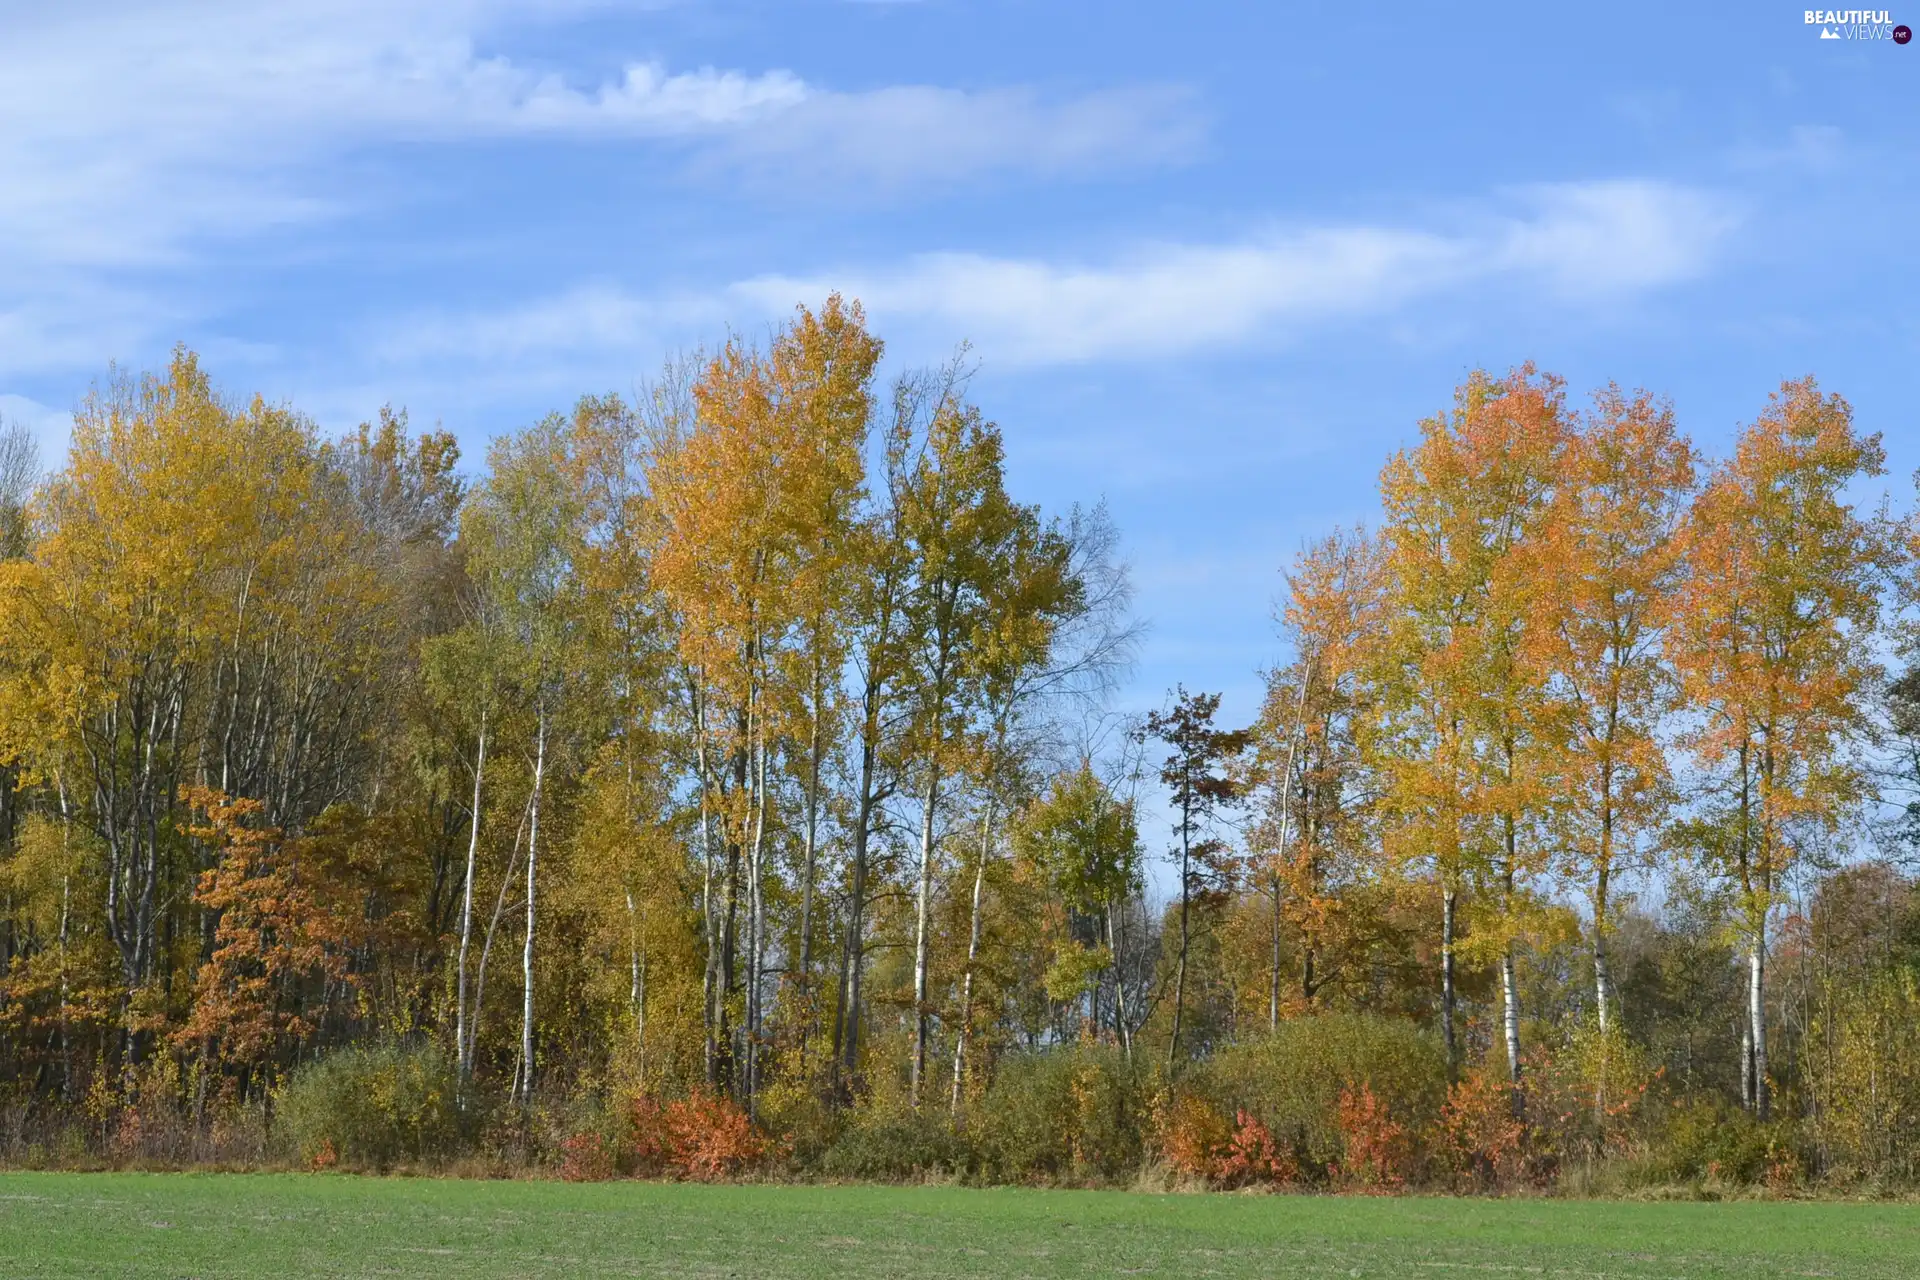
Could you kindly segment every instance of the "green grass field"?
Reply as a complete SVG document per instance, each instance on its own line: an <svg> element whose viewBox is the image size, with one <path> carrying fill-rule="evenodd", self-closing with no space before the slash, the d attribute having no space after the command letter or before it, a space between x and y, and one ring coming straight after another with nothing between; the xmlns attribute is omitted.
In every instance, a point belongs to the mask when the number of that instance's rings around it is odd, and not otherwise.
<svg viewBox="0 0 1920 1280"><path fill-rule="evenodd" d="M1887 1204L1741 1202L1710 1204L1261 1196L1153 1196L1116 1193L861 1187L709 1187L624 1183L588 1185L286 1175L0 1174L0 1274L7 1276L498 1276L898 1277L1241 1276L1884 1277L1920 1277L1920 1206Z"/></svg>

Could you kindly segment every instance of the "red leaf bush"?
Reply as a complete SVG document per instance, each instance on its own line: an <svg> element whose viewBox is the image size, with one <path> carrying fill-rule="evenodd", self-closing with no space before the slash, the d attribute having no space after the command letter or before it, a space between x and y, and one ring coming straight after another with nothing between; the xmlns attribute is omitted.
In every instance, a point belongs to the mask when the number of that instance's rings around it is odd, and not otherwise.
<svg viewBox="0 0 1920 1280"><path fill-rule="evenodd" d="M709 1182L738 1176L756 1167L768 1154L768 1142L754 1128L746 1112L729 1098L700 1094L662 1104L651 1098L637 1098L631 1106L628 1153L637 1173L668 1174L685 1180Z"/></svg>

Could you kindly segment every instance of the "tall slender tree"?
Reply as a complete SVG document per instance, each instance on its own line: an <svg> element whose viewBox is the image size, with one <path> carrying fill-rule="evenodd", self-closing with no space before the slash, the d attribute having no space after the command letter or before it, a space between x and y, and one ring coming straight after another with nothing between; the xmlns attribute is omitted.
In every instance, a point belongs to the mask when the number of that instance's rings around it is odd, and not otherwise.
<svg viewBox="0 0 1920 1280"><path fill-rule="evenodd" d="M1160 769L1161 782L1169 788L1175 841L1171 856L1179 870L1177 919L1178 939L1174 960L1173 1003L1167 1053L1168 1072L1178 1069L1196 907L1211 914L1232 883L1232 851L1218 828L1224 811L1240 802L1243 792L1232 771L1235 756L1245 749L1250 739L1246 730L1221 730L1213 723L1221 702L1219 694L1189 693L1182 687L1174 690L1169 708L1149 714L1143 732L1171 748Z"/></svg>
<svg viewBox="0 0 1920 1280"><path fill-rule="evenodd" d="M1591 917L1595 1014L1602 1034L1611 1031L1616 996L1608 955L1616 877L1644 855L1673 793L1660 728L1672 705L1674 687L1659 647L1678 571L1678 531L1693 478L1693 451L1674 423L1671 406L1642 391L1630 397L1611 386L1596 395L1595 410L1566 450L1547 526L1532 552L1530 572L1540 575L1539 605L1550 624L1532 630L1539 663L1552 674L1569 729L1559 755L1558 828L1570 877L1584 888Z"/></svg>
<svg viewBox="0 0 1920 1280"><path fill-rule="evenodd" d="M1401 855L1431 867L1442 897L1441 1022L1450 1060L1455 1059L1454 984L1460 896L1475 880L1488 892L1493 906L1509 1074L1518 1083L1521 1060L1515 939L1525 911L1527 881L1544 868L1546 847L1540 836L1556 736L1544 675L1531 659L1528 631L1538 621L1534 585L1525 571L1529 547L1544 521L1567 432L1561 384L1527 366L1499 380L1479 372L1459 389L1453 412L1423 422L1421 444L1391 460L1382 477L1390 630L1380 674L1386 731L1376 740Z"/></svg>
<svg viewBox="0 0 1920 1280"><path fill-rule="evenodd" d="M1378 546L1361 532L1337 533L1304 549L1288 576L1288 594L1279 619L1294 652L1293 661L1269 673L1266 700L1253 732L1252 780L1260 801L1256 820L1250 829L1251 852L1264 864L1270 897L1268 1021L1275 1026L1289 1001L1283 994L1281 939L1284 925L1300 939L1297 1002L1310 1008L1337 969L1342 941L1353 933L1348 892L1372 872L1373 835L1368 817L1373 785L1362 751L1366 719L1365 678L1369 661L1379 645L1383 580Z"/></svg>
<svg viewBox="0 0 1920 1280"><path fill-rule="evenodd" d="M1733 458L1711 475L1690 509L1680 551L1687 571L1678 589L1666 646L1694 715L1683 737L1702 773L1692 834L1696 850L1735 893L1746 942L1748 974L1741 1060L1743 1101L1757 1116L1770 1113L1771 1093L1765 978L1771 920L1783 881L1816 831L1832 828L1864 794L1863 774L1847 748L1863 726L1860 693L1874 678L1873 638L1879 623L1878 580L1893 556L1886 529L1856 513L1846 496L1856 479L1882 473L1885 456L1879 437L1855 431L1850 405L1806 380L1785 383L1740 438Z"/></svg>

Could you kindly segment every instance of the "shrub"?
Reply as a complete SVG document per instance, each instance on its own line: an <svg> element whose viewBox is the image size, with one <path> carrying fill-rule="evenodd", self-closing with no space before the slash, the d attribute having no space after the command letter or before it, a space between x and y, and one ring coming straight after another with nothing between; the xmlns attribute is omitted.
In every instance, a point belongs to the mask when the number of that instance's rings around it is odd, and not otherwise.
<svg viewBox="0 0 1920 1280"><path fill-rule="evenodd" d="M826 1150L820 1162L821 1171L831 1177L897 1181L932 1172L961 1173L971 1164L969 1144L952 1130L944 1117L888 1113L863 1115L845 1129Z"/></svg>
<svg viewBox="0 0 1920 1280"><path fill-rule="evenodd" d="M303 1163L336 1161L344 1166L383 1169L401 1162L426 1163L449 1154L458 1143L460 1130L453 1069L435 1049L391 1046L340 1051L301 1068L279 1093L277 1113L281 1134Z"/></svg>
<svg viewBox="0 0 1920 1280"><path fill-rule="evenodd" d="M1447 1097L1445 1052L1432 1037L1406 1022L1362 1014L1324 1013L1282 1022L1272 1035L1227 1047L1193 1077L1193 1088L1207 1094L1222 1116L1244 1112L1268 1129L1277 1147L1296 1154L1302 1165L1322 1169L1341 1164L1347 1158L1348 1132L1342 1118L1342 1097L1350 1091L1370 1097L1405 1135L1432 1132Z"/></svg>
<svg viewBox="0 0 1920 1280"><path fill-rule="evenodd" d="M1229 1187L1259 1183L1286 1184L1299 1181L1300 1167L1294 1153L1279 1146L1268 1127L1243 1110L1236 1113L1235 1127L1214 1165L1211 1179Z"/></svg>
<svg viewBox="0 0 1920 1280"><path fill-rule="evenodd" d="M1514 1095L1508 1080L1493 1070L1484 1068L1470 1073L1451 1088L1439 1122L1440 1153L1458 1183L1483 1189L1507 1186L1523 1177L1526 1126L1514 1112Z"/></svg>
<svg viewBox="0 0 1920 1280"><path fill-rule="evenodd" d="M780 1135L778 1153L788 1170L797 1174L821 1170L827 1153L844 1134L846 1116L829 1104L824 1083L779 1078L768 1083L756 1098L756 1117L766 1133Z"/></svg>
<svg viewBox="0 0 1920 1280"><path fill-rule="evenodd" d="M630 1108L627 1154L637 1173L668 1173L691 1181L714 1181L739 1175L758 1165L768 1154L769 1144L754 1128L745 1111L729 1098L699 1094L662 1104L645 1096L634 1100Z"/></svg>
<svg viewBox="0 0 1920 1280"><path fill-rule="evenodd" d="M1341 1180L1351 1188L1379 1191L1394 1190L1405 1183L1411 1160L1411 1148L1406 1128L1391 1118L1386 1105L1365 1082L1342 1090L1338 1103L1339 1122L1343 1138L1343 1155L1338 1168Z"/></svg>
<svg viewBox="0 0 1920 1280"><path fill-rule="evenodd" d="M590 1130L576 1133L563 1141L560 1148L561 1158L559 1172L562 1179L571 1182L589 1182L610 1180L615 1174L615 1148L600 1132Z"/></svg>
<svg viewBox="0 0 1920 1280"><path fill-rule="evenodd" d="M1744 1111L1718 1101L1677 1104L1670 1108L1641 1174L1648 1181L1670 1183L1708 1181L1737 1184L1783 1186L1797 1181L1807 1164L1793 1122L1782 1120L1761 1122Z"/></svg>
<svg viewBox="0 0 1920 1280"><path fill-rule="evenodd" d="M1175 1171L1190 1177L1209 1179L1213 1177L1228 1141L1228 1126L1224 1116L1210 1101L1190 1091L1174 1094L1161 1110L1156 1127L1161 1158Z"/></svg>
<svg viewBox="0 0 1920 1280"><path fill-rule="evenodd" d="M981 1174L989 1180L1014 1182L1111 1180L1136 1173L1142 1160L1140 1099L1125 1061L1116 1051L1099 1046L1081 1046L1044 1053L1013 1055L1002 1061L978 1111L968 1122Z"/></svg>

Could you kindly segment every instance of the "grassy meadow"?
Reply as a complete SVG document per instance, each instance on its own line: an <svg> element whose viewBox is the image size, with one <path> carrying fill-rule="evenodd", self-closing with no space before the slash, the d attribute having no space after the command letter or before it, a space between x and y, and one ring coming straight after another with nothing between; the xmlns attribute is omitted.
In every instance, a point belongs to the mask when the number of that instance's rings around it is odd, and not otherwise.
<svg viewBox="0 0 1920 1280"><path fill-rule="evenodd" d="M1920 1270L1920 1206L1823 1202L1635 1203L1558 1200L1181 1195L931 1187L761 1186L374 1179L344 1175L0 1174L0 1272L8 1276L459 1276L463 1278L577 1276L882 1278L1147 1276L1394 1277L1494 1274L1581 1277L1910 1277Z"/></svg>

